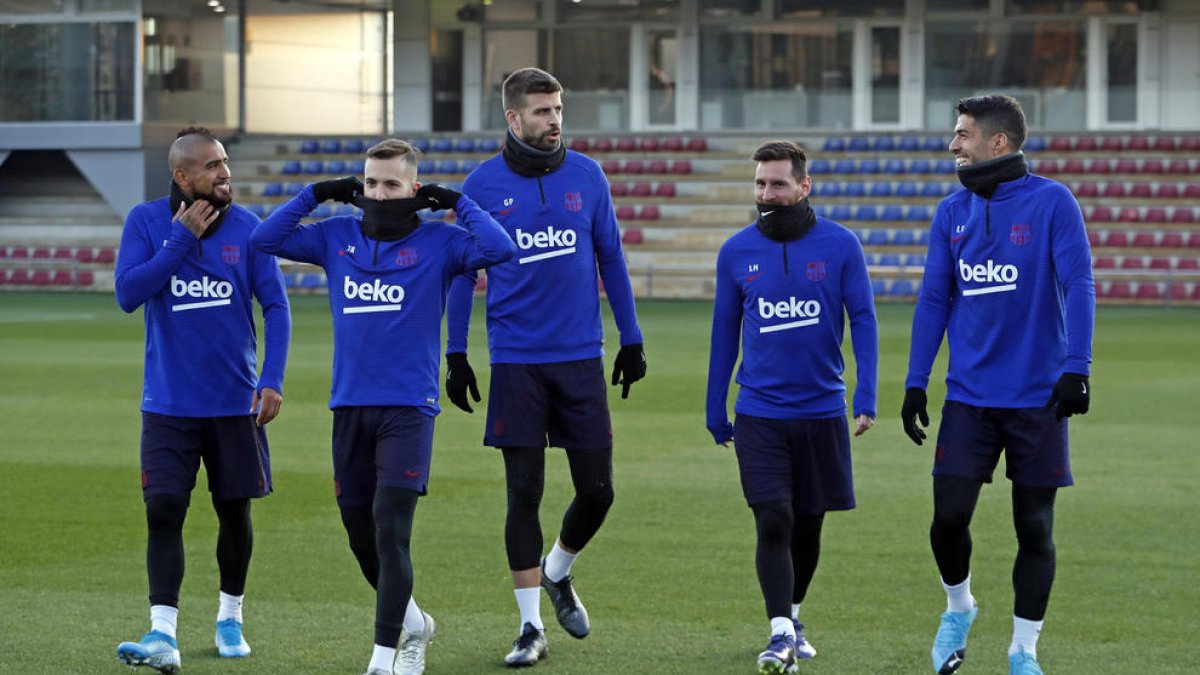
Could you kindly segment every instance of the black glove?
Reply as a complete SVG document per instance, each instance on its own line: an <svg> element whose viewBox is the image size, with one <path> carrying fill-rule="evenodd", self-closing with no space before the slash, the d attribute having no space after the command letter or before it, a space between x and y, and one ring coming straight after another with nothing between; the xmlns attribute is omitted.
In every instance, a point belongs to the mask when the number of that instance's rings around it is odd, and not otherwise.
<svg viewBox="0 0 1200 675"><path fill-rule="evenodd" d="M639 343L622 346L615 358L612 375L612 385L616 386L619 382L623 386L621 399L627 399L631 385L645 376L647 367L643 344Z"/></svg>
<svg viewBox="0 0 1200 675"><path fill-rule="evenodd" d="M351 204L356 194L360 195L364 193L364 185L357 176L347 176L342 178L324 181L313 184L313 194L318 204L330 199L347 204Z"/></svg>
<svg viewBox="0 0 1200 675"><path fill-rule="evenodd" d="M1088 376L1075 373L1064 372L1060 377L1054 387L1048 405L1054 408L1056 417L1058 421L1075 414L1084 414L1088 412L1090 401L1090 389Z"/></svg>
<svg viewBox="0 0 1200 675"><path fill-rule="evenodd" d="M468 413L474 412L467 399L468 388L476 404L482 401L477 385L476 377L465 353L451 353L446 356L448 366L446 380L446 386L447 396L454 405Z"/></svg>
<svg viewBox="0 0 1200 675"><path fill-rule="evenodd" d="M462 193L441 185L434 183L421 186L416 193L416 197L428 200L433 208L438 209L454 209L462 196Z"/></svg>
<svg viewBox="0 0 1200 675"><path fill-rule="evenodd" d="M922 445L927 433L916 424L918 416L922 426L928 427L930 421L927 410L927 398L925 389L913 387L907 389L902 405L901 416L905 433L916 445Z"/></svg>

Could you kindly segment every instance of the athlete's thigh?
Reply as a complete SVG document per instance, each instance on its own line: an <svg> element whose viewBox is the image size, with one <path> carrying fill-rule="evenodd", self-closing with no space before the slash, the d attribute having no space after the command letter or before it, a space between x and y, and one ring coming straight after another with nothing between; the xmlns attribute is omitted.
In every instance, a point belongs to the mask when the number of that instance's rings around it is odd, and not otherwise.
<svg viewBox="0 0 1200 675"><path fill-rule="evenodd" d="M264 497L272 491L269 450L264 429L255 424L253 415L240 415L207 419L207 431L203 456L210 491L218 501Z"/></svg>
<svg viewBox="0 0 1200 675"><path fill-rule="evenodd" d="M550 446L574 449L591 449L611 447L612 443L611 421L608 406L602 358L540 365L549 395L549 410L548 433Z"/></svg>
<svg viewBox="0 0 1200 675"><path fill-rule="evenodd" d="M1003 428L1005 437L1006 475L1016 485L1026 487L1058 488L1073 485L1069 456L1068 421L1056 419L1053 407L1034 408L1013 409L1005 418Z"/></svg>
<svg viewBox="0 0 1200 675"><path fill-rule="evenodd" d="M379 407L357 406L334 408L332 431L332 453L335 495L340 508L357 508L371 505L374 499L376 480L376 448L375 427L379 412Z"/></svg>
<svg viewBox="0 0 1200 675"><path fill-rule="evenodd" d="M422 495L426 494L431 461L435 418L415 407L405 406L396 406L381 409L376 430L376 453L377 486L407 489Z"/></svg>
<svg viewBox="0 0 1200 675"><path fill-rule="evenodd" d="M161 494L188 496L194 487L203 449L203 419L178 417L143 412L140 451L141 479L144 499Z"/></svg>
<svg viewBox="0 0 1200 675"><path fill-rule="evenodd" d="M737 414L734 423L735 450L738 461L739 473L745 499L752 506L763 502L776 501L793 502L793 452L787 420L770 419Z"/></svg>
<svg viewBox="0 0 1200 675"><path fill-rule="evenodd" d="M537 365L527 364L497 363L492 365L484 444L496 447L545 447L547 427L549 416L549 397L547 389L539 374Z"/></svg>
<svg viewBox="0 0 1200 675"><path fill-rule="evenodd" d="M990 483L1003 448L1004 438L996 422L992 409L969 405L956 401L945 401L935 449L933 476L956 476Z"/></svg>
<svg viewBox="0 0 1200 675"><path fill-rule="evenodd" d="M794 449L793 478L794 490L793 509L796 514L807 515L819 515L832 510L847 510L855 507L849 430L845 415L832 418L795 420L792 445Z"/></svg>

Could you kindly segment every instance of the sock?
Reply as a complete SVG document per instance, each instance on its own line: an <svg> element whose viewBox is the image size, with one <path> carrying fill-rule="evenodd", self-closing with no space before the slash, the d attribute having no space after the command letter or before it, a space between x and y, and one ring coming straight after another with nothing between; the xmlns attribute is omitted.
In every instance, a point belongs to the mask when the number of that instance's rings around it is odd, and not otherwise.
<svg viewBox="0 0 1200 675"><path fill-rule="evenodd" d="M529 623L539 630L545 630L540 614L540 603L541 591L540 587L513 589L519 608L521 625L518 631L523 630L525 623Z"/></svg>
<svg viewBox="0 0 1200 675"><path fill-rule="evenodd" d="M791 618L787 617L774 617L770 619L771 627L771 635L786 634L795 639L795 629Z"/></svg>
<svg viewBox="0 0 1200 675"><path fill-rule="evenodd" d="M423 633L425 629L425 621L423 613L417 605L411 595L404 615L403 628L410 635Z"/></svg>
<svg viewBox="0 0 1200 675"><path fill-rule="evenodd" d="M947 611L956 612L966 612L971 610L975 604L975 600L971 594L970 589L970 574L966 579L957 585L952 586L942 583L947 595Z"/></svg>
<svg viewBox="0 0 1200 675"><path fill-rule="evenodd" d="M1021 649L1031 656L1036 657L1036 645L1044 622L1023 619L1014 615L1013 620L1014 625L1012 642L1008 650L1010 656L1016 653Z"/></svg>
<svg viewBox="0 0 1200 675"><path fill-rule="evenodd" d="M543 572L551 581L556 582L560 581L569 574L572 565L579 553L569 553L562 548L560 542L556 540L555 544L545 558L544 570Z"/></svg>
<svg viewBox="0 0 1200 675"><path fill-rule="evenodd" d="M799 617L800 603L792 603L792 612L791 616L794 621L799 622Z"/></svg>
<svg viewBox="0 0 1200 675"><path fill-rule="evenodd" d="M219 597L219 609L217 617L218 622L231 618L241 623L243 620L242 608L244 600L244 595L236 596L230 595L224 592L220 592Z"/></svg>
<svg viewBox="0 0 1200 675"><path fill-rule="evenodd" d="M381 669L391 674L395 659L396 649L374 644L372 657L367 669L369 671L373 669Z"/></svg>
<svg viewBox="0 0 1200 675"><path fill-rule="evenodd" d="M150 609L151 629L158 631L174 638L176 635L178 608L165 605L152 605Z"/></svg>

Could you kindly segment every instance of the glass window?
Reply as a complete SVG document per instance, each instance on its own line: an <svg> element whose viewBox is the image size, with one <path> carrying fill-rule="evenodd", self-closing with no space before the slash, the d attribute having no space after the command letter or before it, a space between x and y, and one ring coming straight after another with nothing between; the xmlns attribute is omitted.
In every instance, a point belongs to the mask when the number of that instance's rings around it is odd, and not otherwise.
<svg viewBox="0 0 1200 675"><path fill-rule="evenodd" d="M842 17L894 17L903 15L905 3L901 1L885 2L878 0L780 0L780 18Z"/></svg>
<svg viewBox="0 0 1200 675"><path fill-rule="evenodd" d="M987 11L990 6L990 0L927 0L927 7L929 12L957 12L980 11Z"/></svg>
<svg viewBox="0 0 1200 675"><path fill-rule="evenodd" d="M136 0L79 0L79 13L104 12L135 12L137 9ZM228 1L222 4L229 5Z"/></svg>
<svg viewBox="0 0 1200 675"><path fill-rule="evenodd" d="M630 44L629 29L624 27L609 28L567 28L554 31L552 72L564 87L564 128L580 130L623 130L629 127L629 62Z"/></svg>
<svg viewBox="0 0 1200 675"><path fill-rule="evenodd" d="M700 41L701 127L707 129L743 128L748 129L798 128L811 126L845 127L852 121L852 27L833 24L809 23L784 26L727 27L715 26L702 28Z"/></svg>
<svg viewBox="0 0 1200 675"><path fill-rule="evenodd" d="M1021 101L1030 126L1052 129L1077 129L1086 117L1086 33L1083 21L1055 21L1021 22L990 21L986 22L929 22L926 40L926 125L931 128L951 128L955 117L954 106L961 97L988 93L1006 93Z"/></svg>
<svg viewBox="0 0 1200 675"><path fill-rule="evenodd" d="M1115 23L1107 26L1107 118L1109 122L1137 122L1137 116L1138 26L1133 23Z"/></svg>
<svg viewBox="0 0 1200 675"><path fill-rule="evenodd" d="M1030 15L1095 14L1137 14L1143 11L1158 11L1158 0L1006 0L1006 12L1012 16Z"/></svg>
<svg viewBox="0 0 1200 675"><path fill-rule="evenodd" d="M134 98L135 23L111 23L0 24L0 122L27 121L131 121L135 119Z"/></svg>
<svg viewBox="0 0 1200 675"><path fill-rule="evenodd" d="M65 0L0 0L0 16L7 14L60 14L64 12Z"/></svg>
<svg viewBox="0 0 1200 675"><path fill-rule="evenodd" d="M484 34L483 113L482 117L484 129L503 129L507 126L502 103L502 84L509 74L518 69L532 66L550 70L547 46L547 31L526 29L514 30L487 29ZM569 89L573 84L564 81L564 87Z"/></svg>
<svg viewBox="0 0 1200 675"><path fill-rule="evenodd" d="M763 13L764 0L701 0L700 4L701 18L722 18L758 16ZM768 7L771 2L767 2Z"/></svg>
<svg viewBox="0 0 1200 675"><path fill-rule="evenodd" d="M199 11L192 17L165 14L161 16L149 15L144 17L143 65L144 69L144 113L146 121L185 122L219 126L236 126L238 121L236 111L230 111L227 102L236 106L237 96L236 41L227 48L226 23L236 29L237 15Z"/></svg>
<svg viewBox="0 0 1200 675"><path fill-rule="evenodd" d="M557 0L557 19L561 22L571 23L605 21L676 21L679 17L678 0L639 0L635 2L598 3L594 2L577 2L573 0Z"/></svg>

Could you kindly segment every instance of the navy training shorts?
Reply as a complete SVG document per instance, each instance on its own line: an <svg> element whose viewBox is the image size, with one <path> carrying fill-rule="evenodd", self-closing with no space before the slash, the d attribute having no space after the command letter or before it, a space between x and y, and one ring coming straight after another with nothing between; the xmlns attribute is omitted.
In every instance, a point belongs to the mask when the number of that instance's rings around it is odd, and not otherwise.
<svg viewBox="0 0 1200 675"><path fill-rule="evenodd" d="M484 445L500 447L543 448L549 446L577 450L608 448L612 446L612 431L605 384L603 359L598 358L543 364L522 364L500 363L492 364Z"/></svg>
<svg viewBox="0 0 1200 675"><path fill-rule="evenodd" d="M736 414L734 426L735 447L744 496L749 505L778 501L791 503L796 514L819 515L829 511L853 509L856 505L853 486L849 429L845 416L820 419L773 419Z"/></svg>
<svg viewBox="0 0 1200 675"><path fill-rule="evenodd" d="M1015 484L1025 487L1057 488L1074 485L1069 459L1068 425L1066 420L1057 420L1053 407L1029 408L985 408L947 400L943 407L935 451L933 475L957 476L989 483L1003 451L1006 461L1006 477Z"/></svg>
<svg viewBox="0 0 1200 675"><path fill-rule="evenodd" d="M189 496L194 488L201 461L205 466L209 490L215 499L221 501L264 497L272 491L269 449L264 428L255 425L255 415L204 418L169 416L143 411L140 458L143 498L164 494Z"/></svg>
<svg viewBox="0 0 1200 675"><path fill-rule="evenodd" d="M435 418L418 408L410 406L352 406L335 408L332 436L335 493L339 507L354 508L372 504L377 486L407 489L422 495L426 494L431 461Z"/></svg>

